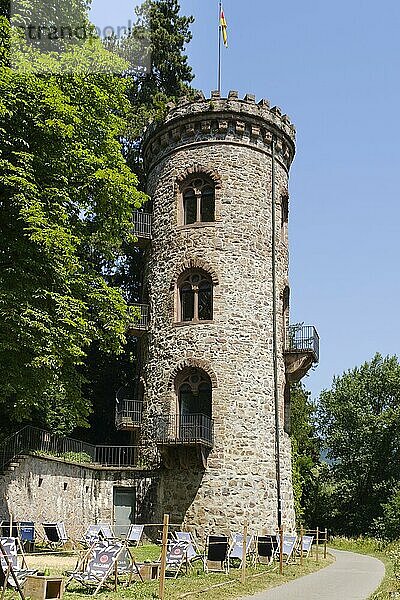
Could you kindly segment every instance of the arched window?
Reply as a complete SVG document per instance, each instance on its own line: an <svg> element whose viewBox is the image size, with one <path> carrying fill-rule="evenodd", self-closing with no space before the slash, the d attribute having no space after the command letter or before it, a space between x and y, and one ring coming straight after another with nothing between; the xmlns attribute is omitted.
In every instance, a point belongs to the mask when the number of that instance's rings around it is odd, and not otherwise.
<svg viewBox="0 0 400 600"><path fill-rule="evenodd" d="M215 222L215 186L209 180L199 177L185 184L182 190L182 205L183 224L187 225L204 222Z"/></svg>
<svg viewBox="0 0 400 600"><path fill-rule="evenodd" d="M213 286L211 278L207 273L199 270L191 270L183 274L178 281L178 309L177 320L181 322L192 322L209 321L213 319Z"/></svg>
<svg viewBox="0 0 400 600"><path fill-rule="evenodd" d="M212 386L210 378L205 372L200 369L192 368L188 368L178 375L177 382L179 413L181 417L185 417L193 415L202 415L211 418L212 414Z"/></svg>

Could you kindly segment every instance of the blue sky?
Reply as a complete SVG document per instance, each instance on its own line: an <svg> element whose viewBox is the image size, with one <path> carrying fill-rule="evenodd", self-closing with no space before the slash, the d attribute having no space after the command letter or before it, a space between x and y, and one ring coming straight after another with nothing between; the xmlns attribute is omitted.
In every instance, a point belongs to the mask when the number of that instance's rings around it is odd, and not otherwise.
<svg viewBox="0 0 400 600"><path fill-rule="evenodd" d="M400 174L400 3L390 0L378 4L369 0L336 0L332 2L287 0L283 3L260 0L225 0L224 8L228 26L229 48L223 51L223 92L233 89L268 98L290 116L297 128L297 154L291 171L289 232L291 241L291 321L316 325L321 337L320 366L303 381L316 397L322 388L330 387L333 376L372 358L377 351L385 355L398 353L400 333L395 309L400 292L398 268L400 207L398 178ZM216 87L218 4L216 0L181 0L182 12L194 15L193 36L188 52L196 77L193 84L207 93ZM98 17L113 22L126 21L132 2L95 0Z"/></svg>

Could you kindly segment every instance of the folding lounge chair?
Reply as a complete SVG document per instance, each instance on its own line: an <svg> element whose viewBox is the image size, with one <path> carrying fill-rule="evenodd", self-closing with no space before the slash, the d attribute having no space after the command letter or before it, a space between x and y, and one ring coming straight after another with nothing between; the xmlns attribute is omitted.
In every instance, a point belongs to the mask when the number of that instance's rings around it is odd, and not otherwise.
<svg viewBox="0 0 400 600"><path fill-rule="evenodd" d="M222 572L229 573L229 560L228 558L229 544L227 536L223 535L209 535L207 538L205 555L204 558L204 568L205 572Z"/></svg>
<svg viewBox="0 0 400 600"><path fill-rule="evenodd" d="M184 540L176 541L177 540L169 542L167 550L166 563L166 577L172 578L176 578L181 571L183 566L188 564L188 555L187 557L188 542Z"/></svg>
<svg viewBox="0 0 400 600"><path fill-rule="evenodd" d="M65 526L63 522L56 522L54 523L42 523L45 535L45 544L49 546L54 550L60 548L66 544L69 540L69 539L66 533Z"/></svg>
<svg viewBox="0 0 400 600"><path fill-rule="evenodd" d="M145 525L130 525L130 526L127 533L126 540L128 544L134 546L138 546L141 540L143 534L144 526Z"/></svg>
<svg viewBox="0 0 400 600"><path fill-rule="evenodd" d="M115 539L115 535L110 525L108 524L91 524L87 529L84 534L81 542L84 546L88 548L98 541L102 541L106 540L110 541Z"/></svg>
<svg viewBox="0 0 400 600"><path fill-rule="evenodd" d="M203 556L200 552L196 542L190 532L177 531L175 534L177 541L183 541L187 543L186 554L187 560L190 564L195 561L200 559L203 560Z"/></svg>
<svg viewBox="0 0 400 600"><path fill-rule="evenodd" d="M291 559L293 554L296 547L297 541L298 540L297 535L284 534L283 539L283 544L282 553L284 558L286 555L286 563L289 563L290 559ZM278 546L276 554L279 556L280 550L280 539L278 534L277 537Z"/></svg>
<svg viewBox="0 0 400 600"><path fill-rule="evenodd" d="M0 540L0 585L4 588L8 585L14 588L22 587L28 575L34 575L38 570L31 570L27 568L25 557L22 551L22 549L17 538L11 537L2 537ZM18 546L21 553L20 555L21 559L19 561L18 552Z"/></svg>
<svg viewBox="0 0 400 600"><path fill-rule="evenodd" d="M124 546L118 558L117 567L118 581L121 581L121 578L125 578L124 584L130 585L132 581L134 575L137 575L139 579L143 582L143 579L138 565L126 546L126 540Z"/></svg>
<svg viewBox="0 0 400 600"><path fill-rule="evenodd" d="M272 562L278 547L277 536L275 535L267 535L263 536L258 536L257 541L256 550L257 562L264 564L266 563L269 564Z"/></svg>
<svg viewBox="0 0 400 600"><path fill-rule="evenodd" d="M228 557L229 561L236 559L240 561L239 567L243 566L242 565L243 559L243 534L239 533L235 533L232 537L232 542L229 550ZM245 558L249 555L254 544L254 539L253 535L248 535L246 539L246 543Z"/></svg>
<svg viewBox="0 0 400 600"><path fill-rule="evenodd" d="M301 541L299 539L298 553L303 555L304 557L308 557L312 549L312 545L314 540L314 536L306 535L305 534L302 538L302 544L301 546Z"/></svg>
<svg viewBox="0 0 400 600"><path fill-rule="evenodd" d="M97 541L89 550L81 560L76 570L70 574L66 582L66 590L73 580L74 580L88 588L94 588L94 596L103 586L113 590L113 587L107 580L112 574L116 585L117 581L117 574L115 566L123 551L126 548L122 542L117 542Z"/></svg>

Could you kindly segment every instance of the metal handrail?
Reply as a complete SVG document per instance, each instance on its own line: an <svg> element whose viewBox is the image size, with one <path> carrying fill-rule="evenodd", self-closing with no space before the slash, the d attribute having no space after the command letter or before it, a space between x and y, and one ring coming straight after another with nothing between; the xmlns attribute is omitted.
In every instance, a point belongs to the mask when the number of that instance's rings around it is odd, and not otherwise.
<svg viewBox="0 0 400 600"><path fill-rule="evenodd" d="M131 308L135 309L139 309L140 315L138 318L135 314L132 322L131 327L136 330L147 331L149 323L149 304L133 304L128 307L128 316Z"/></svg>
<svg viewBox="0 0 400 600"><path fill-rule="evenodd" d="M115 420L116 426L117 426L128 421L134 425L140 426L142 422L143 402L138 400L126 399L121 400L117 399L116 405Z"/></svg>
<svg viewBox="0 0 400 600"><path fill-rule="evenodd" d="M203 444L213 448L214 442L214 423L213 419L203 414L194 414L184 415L174 414L171 415L156 417L156 438L158 444L174 444L178 445L187 444Z"/></svg>
<svg viewBox="0 0 400 600"><path fill-rule="evenodd" d="M152 214L136 210L133 212L133 216L134 232L138 238L152 239Z"/></svg>
<svg viewBox="0 0 400 600"><path fill-rule="evenodd" d="M296 325L292 325L287 328L285 338L285 352L310 352L314 354L315 362L319 362L319 336L315 327L314 326Z"/></svg>
<svg viewBox="0 0 400 600"><path fill-rule="evenodd" d="M22 429L6 439L0 446L0 472L4 470L17 456L26 452L41 452L46 455L64 458L68 453L76 454L76 462L89 462L102 465L119 467L126 466L136 467L139 463L143 463L142 456L146 455L147 463L158 460L156 452L150 452L146 446L119 446L95 445L76 439L58 435L29 425ZM80 454L86 455L79 458ZM88 461L83 459L89 457Z"/></svg>

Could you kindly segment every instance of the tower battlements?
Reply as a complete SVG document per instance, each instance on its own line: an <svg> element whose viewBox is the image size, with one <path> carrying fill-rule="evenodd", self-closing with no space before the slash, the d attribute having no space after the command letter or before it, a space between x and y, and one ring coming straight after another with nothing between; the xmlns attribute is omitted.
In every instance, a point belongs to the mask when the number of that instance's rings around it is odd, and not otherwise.
<svg viewBox="0 0 400 600"><path fill-rule="evenodd" d="M268 100L262 99L257 103L254 94L246 94L242 100L236 91L230 91L227 98L222 98L219 92L215 91L207 98L199 91L194 100L183 98L176 104L169 104L170 109L162 124L153 123L147 129L143 144L143 154L146 165L149 170L163 157L176 147L182 147L182 144L199 144L212 141L216 143L230 142L255 147L270 153L273 138L276 142L275 148L277 160L281 161L282 165L289 169L295 153L295 128L286 114L277 106L271 107Z"/></svg>

